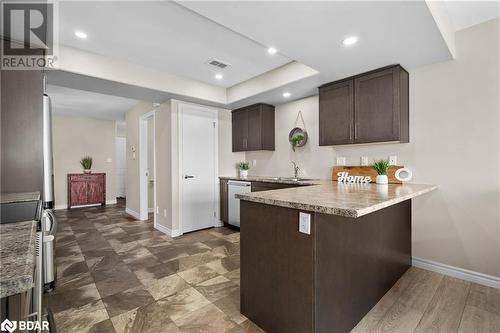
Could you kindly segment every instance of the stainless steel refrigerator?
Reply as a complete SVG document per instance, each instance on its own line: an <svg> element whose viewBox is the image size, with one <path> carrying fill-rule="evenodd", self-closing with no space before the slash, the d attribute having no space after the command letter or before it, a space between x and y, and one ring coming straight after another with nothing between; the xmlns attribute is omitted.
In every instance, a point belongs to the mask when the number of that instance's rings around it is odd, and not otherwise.
<svg viewBox="0 0 500 333"><path fill-rule="evenodd" d="M54 200L54 189L52 135L52 118L51 101L49 96L46 92L46 78L44 78L43 111L43 182L42 203L43 207L42 218L42 229L44 234L43 241L43 262L44 272L43 274L44 290L51 290L55 288L55 279L56 275L55 264L55 238L57 230L57 221L53 210L55 205Z"/></svg>

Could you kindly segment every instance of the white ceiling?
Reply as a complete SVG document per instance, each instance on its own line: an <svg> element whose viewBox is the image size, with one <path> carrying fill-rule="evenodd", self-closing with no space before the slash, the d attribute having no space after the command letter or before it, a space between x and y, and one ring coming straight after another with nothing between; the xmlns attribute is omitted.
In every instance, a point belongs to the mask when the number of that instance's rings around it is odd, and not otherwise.
<svg viewBox="0 0 500 333"><path fill-rule="evenodd" d="M292 61L280 54L271 56L266 51L266 47L205 18L173 2L164 1L60 1L59 14L60 43L95 53L124 60L177 75L224 87L228 87L256 76ZM214 77L216 70L205 63L212 58L220 59L233 65L222 71L224 78L219 82ZM77 39L74 35L75 30L82 30L88 34L87 40Z"/></svg>
<svg viewBox="0 0 500 333"><path fill-rule="evenodd" d="M87 117L110 120L125 120L126 111L138 103L137 100L121 97L68 88L49 84L47 87L47 92L51 98L52 108L54 114L61 115Z"/></svg>
<svg viewBox="0 0 500 333"><path fill-rule="evenodd" d="M446 1L445 6L448 12L450 20L455 31L461 30L480 23L499 17L500 17L500 1L495 0L493 1Z"/></svg>
<svg viewBox="0 0 500 333"><path fill-rule="evenodd" d="M325 81L341 78L386 65L397 63L409 68L450 59L451 56L430 12L424 1L367 1L295 2L291 1L281 2L239 1L199 2L181 1L182 5L264 45L274 45L285 55L317 70L321 73ZM342 40L349 35L356 35L360 38L357 44L350 47L342 46Z"/></svg>

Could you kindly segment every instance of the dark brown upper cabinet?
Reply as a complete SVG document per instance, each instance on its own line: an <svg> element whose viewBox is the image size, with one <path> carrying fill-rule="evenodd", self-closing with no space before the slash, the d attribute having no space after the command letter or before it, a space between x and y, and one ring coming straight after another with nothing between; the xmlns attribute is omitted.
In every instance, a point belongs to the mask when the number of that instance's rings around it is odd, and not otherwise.
<svg viewBox="0 0 500 333"><path fill-rule="evenodd" d="M262 150L275 150L275 113L274 106L266 104L260 103L237 109L232 111L232 152Z"/></svg>
<svg viewBox="0 0 500 333"><path fill-rule="evenodd" d="M320 135L319 140L319 145L347 144L354 143L354 85L353 80L349 80L336 83L320 88L319 111L319 131Z"/></svg>
<svg viewBox="0 0 500 333"><path fill-rule="evenodd" d="M399 65L393 65L324 85L319 88L319 146L397 141L402 142L409 142L409 79L408 72Z"/></svg>

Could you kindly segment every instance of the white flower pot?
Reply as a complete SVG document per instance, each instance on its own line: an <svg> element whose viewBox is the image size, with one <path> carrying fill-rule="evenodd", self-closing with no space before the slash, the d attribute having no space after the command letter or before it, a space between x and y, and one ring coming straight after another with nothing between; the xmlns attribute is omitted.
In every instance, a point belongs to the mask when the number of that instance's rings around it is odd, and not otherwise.
<svg viewBox="0 0 500 333"><path fill-rule="evenodd" d="M386 175L377 175L376 179L376 183L382 185L387 185L388 183L388 176Z"/></svg>
<svg viewBox="0 0 500 333"><path fill-rule="evenodd" d="M239 170L240 179L241 178L247 178L248 176L248 170Z"/></svg>
<svg viewBox="0 0 500 333"><path fill-rule="evenodd" d="M91 173L91 169L85 169L82 171L86 174L90 174Z"/></svg>

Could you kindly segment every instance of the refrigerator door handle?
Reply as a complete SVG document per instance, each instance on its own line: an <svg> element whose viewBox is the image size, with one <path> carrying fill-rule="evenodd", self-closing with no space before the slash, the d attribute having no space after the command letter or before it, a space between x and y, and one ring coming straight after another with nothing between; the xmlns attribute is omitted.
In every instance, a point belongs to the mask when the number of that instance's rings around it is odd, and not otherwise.
<svg viewBox="0 0 500 333"><path fill-rule="evenodd" d="M49 231L49 235L55 235L55 234L57 230L57 220L52 210L47 210L47 215L48 215L51 222L51 226Z"/></svg>

